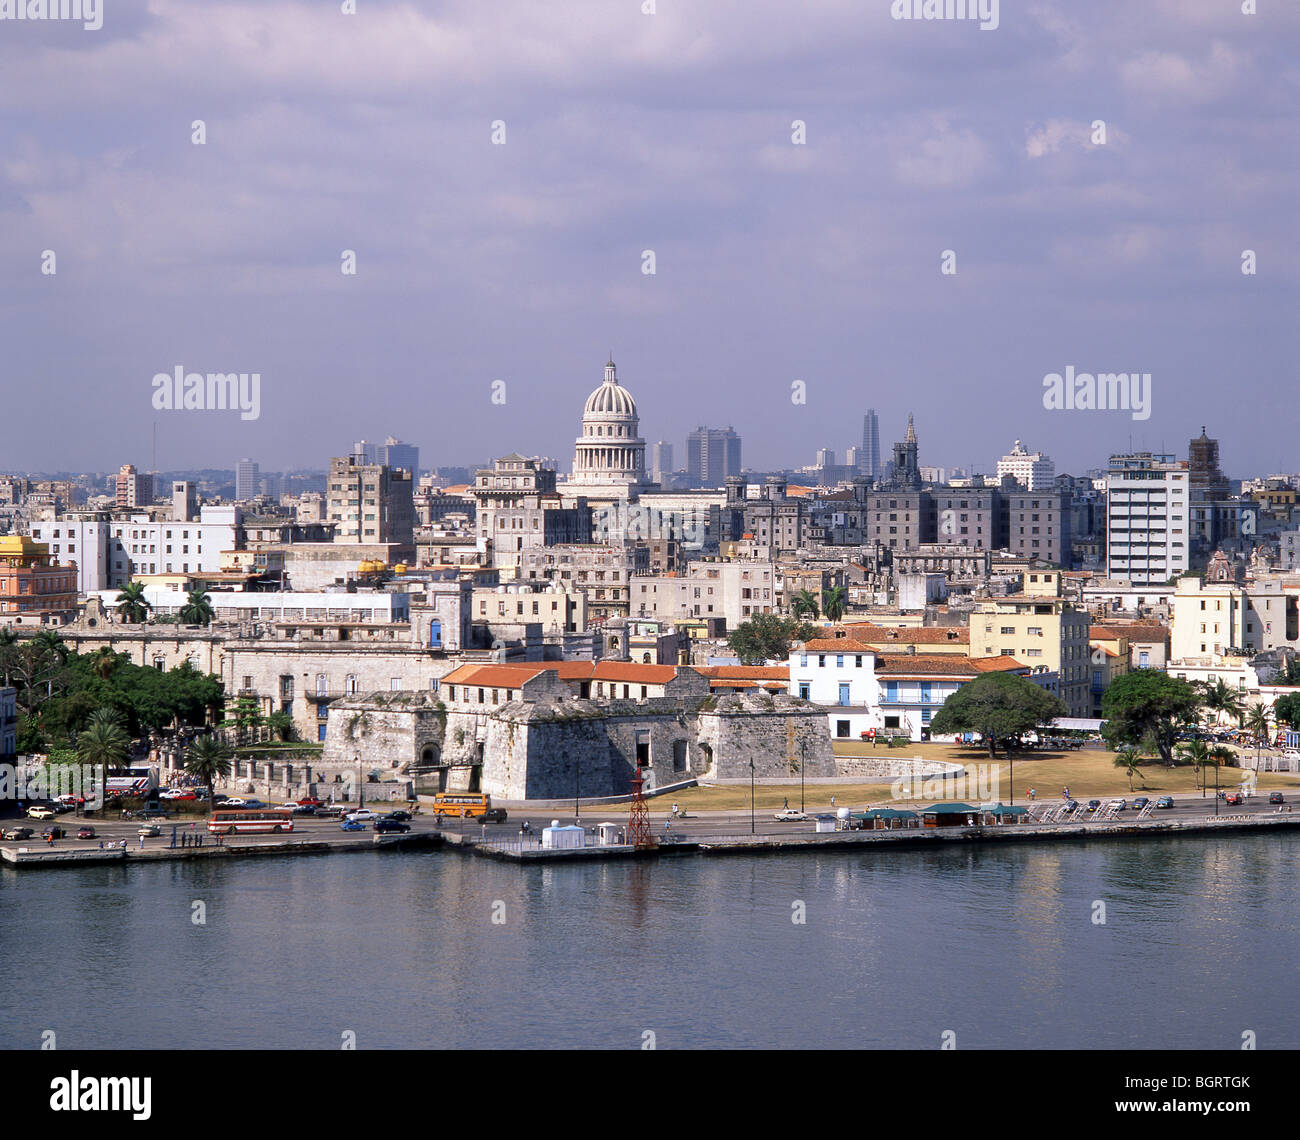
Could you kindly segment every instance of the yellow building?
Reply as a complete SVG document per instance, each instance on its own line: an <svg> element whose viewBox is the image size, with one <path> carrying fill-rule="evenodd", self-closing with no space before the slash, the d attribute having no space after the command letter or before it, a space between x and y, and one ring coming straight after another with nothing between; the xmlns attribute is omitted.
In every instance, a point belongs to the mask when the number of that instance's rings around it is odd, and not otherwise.
<svg viewBox="0 0 1300 1140"><path fill-rule="evenodd" d="M970 655L980 657L1007 655L1031 667L1033 671L1058 673L1058 694L1065 703L1070 717L1090 718L1093 710L1090 667L1089 615L1060 596L1060 571L1038 571L1025 574L1025 593L982 600L970 617Z"/></svg>

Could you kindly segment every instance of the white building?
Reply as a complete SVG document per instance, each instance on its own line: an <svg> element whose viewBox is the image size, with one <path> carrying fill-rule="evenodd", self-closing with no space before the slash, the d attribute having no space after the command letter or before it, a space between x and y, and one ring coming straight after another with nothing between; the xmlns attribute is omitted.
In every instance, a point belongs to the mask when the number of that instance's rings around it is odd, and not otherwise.
<svg viewBox="0 0 1300 1140"><path fill-rule="evenodd" d="M1111 456L1108 479L1106 576L1139 585L1160 584L1185 572L1189 566L1189 480L1187 464L1171 454L1140 453Z"/></svg>
<svg viewBox="0 0 1300 1140"><path fill-rule="evenodd" d="M218 573L221 568L221 552L238 548L240 514L235 506L202 506L199 522L152 521L147 514L118 518L67 515L31 524L32 538L49 544L51 553L60 561L76 561L78 568L78 590L81 595L123 586L135 576L170 573Z"/></svg>
<svg viewBox="0 0 1300 1140"><path fill-rule="evenodd" d="M1226 655L1250 655L1281 647L1300 648L1300 582L1276 578L1262 578L1247 582L1244 586L1229 582L1212 582L1198 577L1188 576L1180 579L1172 600L1171 660L1177 661Z"/></svg>
<svg viewBox="0 0 1300 1140"><path fill-rule="evenodd" d="M258 620L262 621L355 622L392 623L410 621L409 593L401 592L337 590L316 592L206 591L216 621ZM153 616L175 615L187 604L187 592L181 589L145 588L144 595ZM110 589L96 592L106 610L115 611L119 590Z"/></svg>
<svg viewBox="0 0 1300 1140"><path fill-rule="evenodd" d="M871 646L847 637L815 639L792 648L789 660L789 694L826 707L831 737L857 740L872 732L879 736L904 735L917 742L928 737L931 719L949 696L966 683L987 672L1012 672L1028 676L1029 668L1006 656L978 659L956 655L926 655L900 654L880 657ZM1051 690L1055 674L1031 677L1037 683Z"/></svg>
<svg viewBox="0 0 1300 1140"><path fill-rule="evenodd" d="M1053 460L1040 451L1028 452L1019 440L1015 440L1011 452L999 459L996 465L996 475L999 485L1004 477L1009 475L1018 483L1030 491L1049 491L1053 489L1055 480L1055 466Z"/></svg>
<svg viewBox="0 0 1300 1140"><path fill-rule="evenodd" d="M237 501L245 502L255 497L258 493L260 478L259 463L245 458L238 461L235 474L235 497Z"/></svg>
<svg viewBox="0 0 1300 1140"><path fill-rule="evenodd" d="M652 485L645 471L645 441L639 437L639 420L636 404L630 392L617 382L615 365L612 359L605 366L604 381L588 398L584 406L581 434L576 441L572 472L567 483L560 489L567 499L581 495L594 502L609 502L636 498L639 491Z"/></svg>
<svg viewBox="0 0 1300 1140"><path fill-rule="evenodd" d="M755 614L779 612L775 564L769 562L747 561L728 561L719 559L691 562L685 572L673 577L658 575L633 575L629 581L629 616L669 620L691 618L725 618L729 630L734 629Z"/></svg>

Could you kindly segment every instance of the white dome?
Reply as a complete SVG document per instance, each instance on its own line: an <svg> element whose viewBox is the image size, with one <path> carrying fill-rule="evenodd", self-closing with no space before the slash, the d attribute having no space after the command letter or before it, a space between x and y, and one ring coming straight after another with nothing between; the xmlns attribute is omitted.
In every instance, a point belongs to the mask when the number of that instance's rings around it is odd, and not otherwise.
<svg viewBox="0 0 1300 1140"><path fill-rule="evenodd" d="M618 416L635 417L637 413L635 401L630 392L616 382L614 363L611 361L606 365L604 382L588 398L584 407L584 419L588 417Z"/></svg>

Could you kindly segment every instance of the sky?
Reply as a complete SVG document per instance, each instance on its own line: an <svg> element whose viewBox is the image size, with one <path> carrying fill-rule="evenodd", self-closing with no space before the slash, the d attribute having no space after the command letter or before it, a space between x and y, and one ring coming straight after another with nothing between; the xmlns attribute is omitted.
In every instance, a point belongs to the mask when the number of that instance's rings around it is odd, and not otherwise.
<svg viewBox="0 0 1300 1140"><path fill-rule="evenodd" d="M105 0L98 30L70 21L0 19L0 471L150 469L180 470L258 460L263 470L324 466L356 439L395 436L418 445L425 468L519 451L571 461L583 404L611 352L638 404L644 440L673 442L679 466L694 426L734 426L754 469L812 464L816 449L860 443L863 411L876 408L886 455L914 412L922 464L989 469L1017 438L1078 473L1130 448L1180 453L1205 424L1231 477L1300 470L1295 428L1300 176L1300 4L1261 0L1252 16L1235 0L1001 0L996 29L968 20L893 19L890 0L456 0L423 3L254 0ZM154 376L177 370L259 375L257 418L226 409L156 409ZM1044 376L1076 372L1150 374L1150 412L1044 407Z"/></svg>

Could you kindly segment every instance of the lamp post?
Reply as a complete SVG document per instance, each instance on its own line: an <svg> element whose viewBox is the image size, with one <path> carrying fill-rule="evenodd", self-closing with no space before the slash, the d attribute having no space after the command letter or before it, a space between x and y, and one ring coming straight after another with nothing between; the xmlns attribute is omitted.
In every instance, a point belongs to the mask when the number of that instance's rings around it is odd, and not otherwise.
<svg viewBox="0 0 1300 1140"><path fill-rule="evenodd" d="M755 774L754 761L751 755L749 760L749 764L751 771L751 835L756 834L755 827Z"/></svg>
<svg viewBox="0 0 1300 1140"><path fill-rule="evenodd" d="M575 822L580 824L580 806L579 802L580 780L580 753L575 758Z"/></svg>
<svg viewBox="0 0 1300 1140"><path fill-rule="evenodd" d="M801 740L800 745L801 755L800 764L801 786L801 812L805 812L805 788L806 742Z"/></svg>

